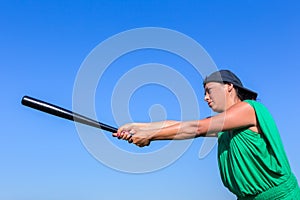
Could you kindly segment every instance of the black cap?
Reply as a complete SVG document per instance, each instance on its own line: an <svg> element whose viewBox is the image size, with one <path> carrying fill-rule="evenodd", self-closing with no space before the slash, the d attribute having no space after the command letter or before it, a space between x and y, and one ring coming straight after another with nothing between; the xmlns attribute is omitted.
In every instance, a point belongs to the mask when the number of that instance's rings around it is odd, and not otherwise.
<svg viewBox="0 0 300 200"><path fill-rule="evenodd" d="M215 72L214 72L208 76L207 76L203 82L204 85L209 82L218 82L222 83L226 82L231 83L235 86L239 88L250 95L251 95L255 100L258 94L255 92L244 87L241 81L234 73L229 70L220 70Z"/></svg>

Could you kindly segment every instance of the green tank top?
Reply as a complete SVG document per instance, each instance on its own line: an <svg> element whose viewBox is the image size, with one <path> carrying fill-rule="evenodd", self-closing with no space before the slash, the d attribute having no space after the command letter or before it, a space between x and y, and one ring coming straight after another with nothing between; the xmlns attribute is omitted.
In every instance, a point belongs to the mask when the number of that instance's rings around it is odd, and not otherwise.
<svg viewBox="0 0 300 200"><path fill-rule="evenodd" d="M261 103L251 100L246 100L255 110L258 122L262 133L259 134L245 128L222 132L218 133L218 163L222 181L225 186L240 199L294 199L300 199L300 190L296 179L292 173L290 167L277 127L269 111Z"/></svg>

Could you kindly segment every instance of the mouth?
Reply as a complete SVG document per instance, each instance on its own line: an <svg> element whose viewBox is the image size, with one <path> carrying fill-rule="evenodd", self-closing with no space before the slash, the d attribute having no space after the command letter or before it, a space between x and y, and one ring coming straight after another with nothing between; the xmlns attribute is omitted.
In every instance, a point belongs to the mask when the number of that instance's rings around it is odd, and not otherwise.
<svg viewBox="0 0 300 200"><path fill-rule="evenodd" d="M208 102L208 106L211 107L212 107L212 102Z"/></svg>

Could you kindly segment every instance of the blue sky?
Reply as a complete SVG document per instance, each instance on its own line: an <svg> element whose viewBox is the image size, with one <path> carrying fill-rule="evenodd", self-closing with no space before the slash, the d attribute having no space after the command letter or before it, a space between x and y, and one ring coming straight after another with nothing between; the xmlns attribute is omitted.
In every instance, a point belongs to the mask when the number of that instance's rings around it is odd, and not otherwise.
<svg viewBox="0 0 300 200"><path fill-rule="evenodd" d="M100 43L115 35L128 30L146 27L156 27L170 29L186 35L199 43L211 57L218 68L228 68L235 72L242 80L245 85L259 93L259 101L267 106L277 122L292 169L296 176L300 181L300 160L298 147L299 135L297 130L300 119L297 114L300 110L299 103L300 96L298 86L300 63L298 58L300 42L300 3L296 1L261 1L255 0L239 1L87 1L1 1L0 11L1 73L0 85L2 89L1 100L2 107L1 116L0 153L1 157L0 174L0 199L90 199L160 199L236 199L221 183L217 166L216 147L204 158L199 159L199 151L204 141L202 138L195 140L178 160L162 169L148 173L135 174L118 171L98 161L86 147L80 137L74 123L45 114L22 106L20 102L23 95L28 95L72 109L74 85L83 62ZM124 55L112 63L103 76L95 92L95 108L98 119L113 126L119 126L111 111L116 111L120 108L111 102L112 91L122 76L137 66L149 63L159 63L176 70L186 78L195 92L199 103L200 119L211 113L203 101L202 79L185 60L166 52L145 49ZM117 102L127 102L129 113L134 121L148 121L168 118L177 120L181 119L180 101L181 97L164 87L150 83L132 93L131 100L119 98ZM140 149L123 141L118 141L104 133L111 142L120 149L141 154L158 150L169 142L156 142L148 148ZM140 80L146 79L149 74L141 74ZM103 149L105 155L111 154Z"/></svg>

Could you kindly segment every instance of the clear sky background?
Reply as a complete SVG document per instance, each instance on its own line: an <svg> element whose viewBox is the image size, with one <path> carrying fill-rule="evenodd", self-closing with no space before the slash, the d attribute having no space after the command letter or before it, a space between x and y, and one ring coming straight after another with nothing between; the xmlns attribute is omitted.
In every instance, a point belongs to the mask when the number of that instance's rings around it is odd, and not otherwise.
<svg viewBox="0 0 300 200"><path fill-rule="evenodd" d="M141 199L145 200L160 199L190 199L236 199L222 184L217 166L216 147L204 158L199 159L199 151L204 139L196 139L185 153L174 163L158 171L142 174L131 174L112 169L95 159L86 149L79 137L74 123L45 114L22 106L20 102L23 95L29 95L71 109L74 83L82 62L97 45L111 36L130 29L146 27L161 27L178 31L192 38L204 47L219 69L227 68L239 75L245 85L259 93L259 101L267 106L277 122L292 170L300 182L299 129L299 81L300 63L299 58L300 36L300 2L295 0L283 1L236 0L232 1L94 1L31 1L3 0L0 4L0 85L1 89L0 180L0 199L18 200L31 199L79 199L109 199L113 200L128 199ZM111 107L103 107L109 100L105 92L109 93L118 78L135 66L151 62L164 64L177 70L187 78L197 94L200 108L200 118L207 116L209 110L203 101L202 79L190 72L190 65L174 56L149 50L144 50L125 56L116 61L107 73L96 94L96 111L109 114L99 116L98 120L103 121L113 126L118 126L111 114ZM166 89L155 85L150 85L136 91L132 96L128 107L134 121L145 121L163 119L158 113L164 113L166 118L180 119L180 111L176 97ZM117 141L108 134L108 138L120 148L141 153L154 150L165 144L158 142L144 149L140 149L123 141ZM157 111L152 107L158 104L164 105L165 112ZM102 95L106 96L102 104Z"/></svg>

